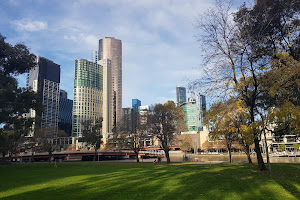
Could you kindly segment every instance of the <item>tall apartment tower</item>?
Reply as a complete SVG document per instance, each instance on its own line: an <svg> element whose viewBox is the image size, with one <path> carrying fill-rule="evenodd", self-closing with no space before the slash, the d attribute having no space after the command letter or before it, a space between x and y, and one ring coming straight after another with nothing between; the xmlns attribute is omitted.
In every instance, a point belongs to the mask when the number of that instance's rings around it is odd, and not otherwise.
<svg viewBox="0 0 300 200"><path fill-rule="evenodd" d="M113 126L116 127L117 123L120 122L122 115L122 44L121 40L116 39L112 37L106 37L104 38L99 40L99 49L98 51L99 55L98 59L101 60L107 59L111 60L111 71L112 93L112 101L113 113L112 111L113 119Z"/></svg>
<svg viewBox="0 0 300 200"><path fill-rule="evenodd" d="M95 121L101 117L102 117L103 101L103 67L100 65L91 61L84 59L76 59L75 62L75 68L74 91L73 110L72 137L82 137L83 126L82 122L89 120Z"/></svg>
<svg viewBox="0 0 300 200"><path fill-rule="evenodd" d="M93 51L92 54L92 60L91 61L95 63L97 63L98 59L98 51Z"/></svg>
<svg viewBox="0 0 300 200"><path fill-rule="evenodd" d="M185 102L186 102L186 91L185 87L181 86L177 86L176 88L177 104L179 105Z"/></svg>
<svg viewBox="0 0 300 200"><path fill-rule="evenodd" d="M112 92L111 73L111 62L109 59L105 59L103 60L99 60L97 63L103 67L103 96L102 115L103 119L102 128L102 132L105 139L107 133L111 133L112 132L114 116L113 115L114 109L112 105L112 96L113 90Z"/></svg>
<svg viewBox="0 0 300 200"><path fill-rule="evenodd" d="M34 110L31 110L26 116L35 118L34 126L34 130L42 129L46 129L54 137L56 137L58 126L59 107L60 91L60 66L52 61L37 55L36 58L37 66L29 71L29 73L27 77L27 81L26 85L31 88L35 92L36 92L44 107L44 111L42 113L38 113Z"/></svg>
<svg viewBox="0 0 300 200"><path fill-rule="evenodd" d="M198 124L198 131L203 131L203 118L205 117L206 105L206 99L204 95L198 94L196 97L197 112Z"/></svg>

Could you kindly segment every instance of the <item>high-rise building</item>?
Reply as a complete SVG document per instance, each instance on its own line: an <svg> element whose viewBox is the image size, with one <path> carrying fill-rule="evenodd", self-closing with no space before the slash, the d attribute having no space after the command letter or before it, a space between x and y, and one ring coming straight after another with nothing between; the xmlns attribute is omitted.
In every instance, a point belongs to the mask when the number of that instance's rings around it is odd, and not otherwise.
<svg viewBox="0 0 300 200"><path fill-rule="evenodd" d="M126 132L133 133L134 126L133 123L133 109L130 107L126 108L122 108L122 115L121 128L123 129L122 131Z"/></svg>
<svg viewBox="0 0 300 200"><path fill-rule="evenodd" d="M134 112L138 113L139 111L139 106L141 106L141 101L138 99L132 99L132 104L133 112Z"/></svg>
<svg viewBox="0 0 300 200"><path fill-rule="evenodd" d="M74 137L81 137L83 129L84 128L82 123L87 120L91 120L95 122L98 118L102 117L103 101L103 66L85 59L76 59L75 62L75 68L74 91L73 112L72 135Z"/></svg>
<svg viewBox="0 0 300 200"><path fill-rule="evenodd" d="M55 137L57 132L58 126L59 105L60 91L60 66L52 61L37 55L36 58L37 65L35 68L31 69L27 77L27 87L29 87L35 92L36 92L44 107L44 111L41 113L36 112L35 110L31 110L26 116L35 118L34 126L34 130L45 129Z"/></svg>
<svg viewBox="0 0 300 200"><path fill-rule="evenodd" d="M186 102L186 91L185 87L181 86L177 86L176 88L177 104L178 105L182 104L182 103Z"/></svg>
<svg viewBox="0 0 300 200"><path fill-rule="evenodd" d="M112 88L111 77L111 62L108 58L103 60L99 60L97 63L101 65L103 68L103 96L102 115L103 119L102 128L102 132L106 137L106 133L111 133L114 126L114 111L113 102L113 98L112 94L113 94Z"/></svg>
<svg viewBox="0 0 300 200"><path fill-rule="evenodd" d="M145 106L139 106L138 111L139 109L139 116L140 124L145 124L147 123L148 115L150 112L150 107L147 105L143 105Z"/></svg>
<svg viewBox="0 0 300 200"><path fill-rule="evenodd" d="M104 38L99 40L99 46L98 55L99 53L98 59L100 60L107 59L111 60L111 74L112 88L113 94L112 92L113 101L112 99L113 104L112 106L114 109L114 127L116 127L116 124L121 120L122 114L122 44L121 40L116 39L112 37L106 37Z"/></svg>
<svg viewBox="0 0 300 200"><path fill-rule="evenodd" d="M69 136L71 136L72 130L72 116L73 104L73 100L68 99L67 96L67 92L63 90L60 90L59 110L58 124L58 128L61 130L65 131L65 133Z"/></svg>
<svg viewBox="0 0 300 200"><path fill-rule="evenodd" d="M204 130L203 123L203 118L205 117L206 105L206 100L204 95L199 94L196 96L196 100L193 98L189 98L189 102L182 103L181 106L183 107L183 111L185 115L185 123L187 126L189 132L198 131L202 131Z"/></svg>
<svg viewBox="0 0 300 200"><path fill-rule="evenodd" d="M98 61L98 51L93 51L92 54L92 61L91 59L92 62L97 63Z"/></svg>
<svg viewBox="0 0 300 200"><path fill-rule="evenodd" d="M195 102L185 102L187 103L183 103L182 108L183 106L183 111L185 115L185 123L187 127L189 132L194 131L198 131L198 127L197 110L197 104L196 106Z"/></svg>
<svg viewBox="0 0 300 200"><path fill-rule="evenodd" d="M203 118L205 117L206 105L206 99L204 95L198 94L196 97L197 110L198 126L198 131L203 131Z"/></svg>

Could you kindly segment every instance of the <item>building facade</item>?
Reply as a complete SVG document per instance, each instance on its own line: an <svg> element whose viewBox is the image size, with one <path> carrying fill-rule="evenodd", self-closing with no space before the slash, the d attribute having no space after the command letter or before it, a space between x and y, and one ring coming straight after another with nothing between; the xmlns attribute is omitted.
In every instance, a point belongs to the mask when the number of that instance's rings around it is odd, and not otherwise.
<svg viewBox="0 0 300 200"><path fill-rule="evenodd" d="M196 131L198 131L198 127L197 110L197 105L195 103L191 102L187 102L182 105L184 114L185 114L185 123L187 127L189 132Z"/></svg>
<svg viewBox="0 0 300 200"><path fill-rule="evenodd" d="M58 126L59 130L63 130L69 136L71 136L72 132L72 116L73 104L73 100L68 99L67 96L67 92L63 90L60 90L59 110Z"/></svg>
<svg viewBox="0 0 300 200"><path fill-rule="evenodd" d="M204 116L205 118L206 106L206 100L204 95L198 94L196 97L196 99L192 98L189 98L189 102L182 103L181 105L183 108L183 109L185 116L185 124L187 125L188 129L189 132L193 132L196 131L196 132L200 131L204 131L203 120Z"/></svg>
<svg viewBox="0 0 300 200"><path fill-rule="evenodd" d="M93 51L92 53L92 57L91 61L95 63L99 62L98 61L98 51Z"/></svg>
<svg viewBox="0 0 300 200"><path fill-rule="evenodd" d="M198 94L196 97L197 112L198 124L198 131L202 131L204 130L203 119L205 117L206 107L206 99L204 95Z"/></svg>
<svg viewBox="0 0 300 200"><path fill-rule="evenodd" d="M34 110L30 110L30 112L25 116L30 117L34 117L35 121L33 126L34 130L45 129L55 138L57 133L58 127L59 106L60 90L60 65L57 64L50 60L37 55L36 58L37 66L29 71L26 84L28 88L29 87L35 92L36 92L44 107L44 112L38 113ZM29 133L32 135L33 137L33 133Z"/></svg>
<svg viewBox="0 0 300 200"><path fill-rule="evenodd" d="M133 112L134 112L138 113L139 111L139 106L141 106L141 101L138 99L132 99L132 104Z"/></svg>
<svg viewBox="0 0 300 200"><path fill-rule="evenodd" d="M112 101L112 105L114 109L114 127L116 127L117 123L121 120L122 114L122 44L121 40L116 39L112 37L106 37L104 38L99 40L99 46L98 55L99 53L98 59L100 60L107 59L111 60L111 70L112 92L113 90L112 97L113 97Z"/></svg>
<svg viewBox="0 0 300 200"><path fill-rule="evenodd" d="M111 77L111 62L108 58L103 60L99 60L97 63L103 67L103 96L102 115L103 120L102 127L102 131L104 138L109 133L111 133L115 123L116 123L114 117L115 109L113 106L113 95Z"/></svg>
<svg viewBox="0 0 300 200"><path fill-rule="evenodd" d="M74 89L74 93L72 125L72 137L82 137L83 126L82 123L87 120L91 120L95 122L98 118L99 120L102 116L103 102L103 67L96 63L89 61L85 59L76 59L75 62L75 70Z"/></svg>
<svg viewBox="0 0 300 200"><path fill-rule="evenodd" d="M186 91L185 87L181 86L177 86L176 89L177 105L179 105L185 102L186 102Z"/></svg>

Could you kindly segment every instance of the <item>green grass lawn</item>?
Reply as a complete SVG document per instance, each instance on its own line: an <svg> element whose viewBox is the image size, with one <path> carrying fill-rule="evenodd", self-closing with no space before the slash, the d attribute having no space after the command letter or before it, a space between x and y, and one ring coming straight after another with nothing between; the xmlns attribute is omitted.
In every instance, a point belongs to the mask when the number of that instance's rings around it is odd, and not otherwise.
<svg viewBox="0 0 300 200"><path fill-rule="evenodd" d="M233 163L235 164L179 163L155 165L151 163L88 162L79 162L77 163L58 163L55 169L53 163L45 163L25 164L5 166L0 166L0 199L20 199L24 200L39 199L43 200L50 199L64 199L69 200L78 199L82 200L95 199L139 199L143 200L150 199L178 199L182 200L205 199L273 199L278 199L282 200L289 199L300 199L300 164L273 164L272 167L273 172L271 176L266 172L258 172L255 165Z"/></svg>

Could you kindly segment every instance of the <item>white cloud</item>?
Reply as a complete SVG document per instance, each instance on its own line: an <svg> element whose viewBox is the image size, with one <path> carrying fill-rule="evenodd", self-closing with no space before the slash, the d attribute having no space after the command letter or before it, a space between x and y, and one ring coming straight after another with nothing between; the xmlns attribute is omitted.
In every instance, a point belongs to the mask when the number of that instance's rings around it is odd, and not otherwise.
<svg viewBox="0 0 300 200"><path fill-rule="evenodd" d="M202 13L213 0L205 1L183 0L114 0L110 1L104 0L75 0L71 2L55 0L56 4L55 9L49 9L50 2L46 1L35 4L18 1L22 9L18 12L18 16L7 13L9 25L8 30L12 28L19 31L14 35L6 35L13 42L24 42L32 51L50 59L62 66L61 77L61 88L67 90L71 98L73 92L74 60L81 58L90 59L92 50L98 50L98 39L109 36L122 40L123 48L123 106L130 106L132 97L142 100L142 104L164 103L168 100L176 100L175 86L180 85L187 86L189 79L201 77L202 73L195 69L200 62L198 45L193 37L194 33L193 22L198 12ZM49 28L47 31L37 31Z"/></svg>
<svg viewBox="0 0 300 200"><path fill-rule="evenodd" d="M47 22L38 21L34 21L27 19L24 19L20 20L15 20L10 23L14 26L15 26L16 29L22 31L38 31L47 29L48 25Z"/></svg>

